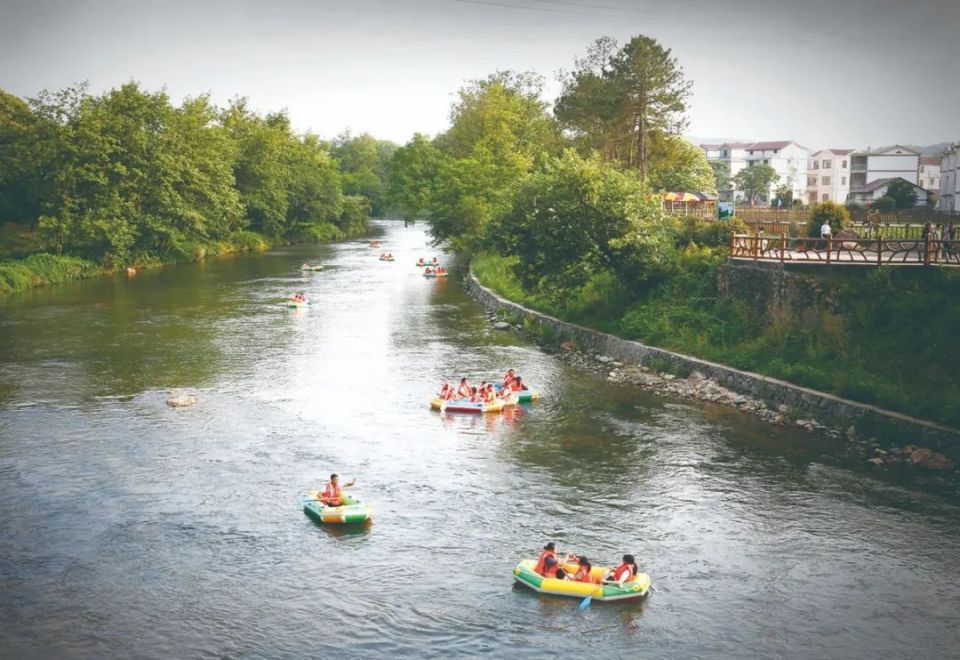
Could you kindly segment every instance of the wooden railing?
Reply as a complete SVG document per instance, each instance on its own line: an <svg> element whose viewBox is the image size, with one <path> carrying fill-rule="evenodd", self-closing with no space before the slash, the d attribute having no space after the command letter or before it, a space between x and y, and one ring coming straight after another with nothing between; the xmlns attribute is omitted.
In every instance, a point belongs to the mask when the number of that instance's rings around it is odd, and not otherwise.
<svg viewBox="0 0 960 660"><path fill-rule="evenodd" d="M945 265L960 266L960 240L910 240L884 237L851 239L841 238L790 238L783 234L778 237L742 234L731 237L730 258L763 261L875 265Z"/></svg>

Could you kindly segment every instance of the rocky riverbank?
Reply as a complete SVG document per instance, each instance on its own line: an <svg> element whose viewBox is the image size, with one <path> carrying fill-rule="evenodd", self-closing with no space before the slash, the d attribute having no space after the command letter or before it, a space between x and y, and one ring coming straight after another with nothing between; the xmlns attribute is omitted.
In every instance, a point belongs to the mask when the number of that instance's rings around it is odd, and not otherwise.
<svg viewBox="0 0 960 660"><path fill-rule="evenodd" d="M626 363L599 353L581 350L575 341L567 340L555 347L545 346L548 350L553 349L562 361L574 367L596 373L609 382L638 387L661 396L698 401L732 408L757 417L775 426L798 428L812 434L818 434L843 443L846 456L855 462L866 463L879 470L933 471L951 477L950 481L960 484L954 462L945 455L930 448L909 444L902 445L889 438L882 440L875 436L862 434L853 424L841 429L823 422L809 415L802 415L786 404L771 407L763 400L736 392L695 370L686 374L661 371L642 365ZM523 332L524 328L521 324L511 324L495 311L487 315L493 329Z"/></svg>

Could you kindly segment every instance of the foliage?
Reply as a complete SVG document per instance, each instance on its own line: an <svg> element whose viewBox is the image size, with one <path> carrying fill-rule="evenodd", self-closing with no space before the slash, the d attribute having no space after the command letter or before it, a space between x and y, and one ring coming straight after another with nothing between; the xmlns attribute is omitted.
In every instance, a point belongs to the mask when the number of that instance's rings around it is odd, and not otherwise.
<svg viewBox="0 0 960 660"><path fill-rule="evenodd" d="M387 207L387 192L389 164L398 146L391 142L378 140L366 133L354 137L347 132L340 135L333 143L333 155L339 164L343 182L343 194L348 195L362 196L368 200L372 214L376 217L382 216Z"/></svg>
<svg viewBox="0 0 960 660"><path fill-rule="evenodd" d="M808 237L817 238L821 237L821 227L825 223L830 225L832 234L835 235L850 224L850 212L845 206L833 201L826 201L812 206L810 218L807 225L807 233Z"/></svg>
<svg viewBox="0 0 960 660"><path fill-rule="evenodd" d="M896 199L888 195L884 195L875 201L872 207L882 212L890 212L896 209L897 205Z"/></svg>
<svg viewBox="0 0 960 660"><path fill-rule="evenodd" d="M495 243L505 254L518 256L516 270L525 286L534 289L558 291L581 286L599 271L610 270L637 281L649 279L668 269L673 261L673 245L676 220L663 216L659 204L635 178L602 161L598 155L585 159L569 149L561 157L551 160L542 171L533 174L520 184L508 210L491 231Z"/></svg>
<svg viewBox="0 0 960 660"><path fill-rule="evenodd" d="M730 164L726 161L707 161L713 172L715 188L717 192L721 194L732 190L732 180L730 174Z"/></svg>
<svg viewBox="0 0 960 660"><path fill-rule="evenodd" d="M691 244L709 247L729 247L733 234L750 234L750 228L741 220L735 217L726 218L722 220L709 219L693 216L689 216L682 219L682 224L676 240L677 247L685 249Z"/></svg>
<svg viewBox="0 0 960 660"><path fill-rule="evenodd" d="M776 188L774 198L771 202L772 206L779 208L791 208L794 204L793 190L788 184L782 184Z"/></svg>
<svg viewBox="0 0 960 660"><path fill-rule="evenodd" d="M18 261L0 261L0 295L25 290L34 286L58 283L90 276L100 272L94 263L74 257L61 256L39 253Z"/></svg>
<svg viewBox="0 0 960 660"><path fill-rule="evenodd" d="M431 143L423 134L417 133L407 144L399 148L394 152L389 166L390 174L387 196L389 207L399 212L405 220L413 220L425 213L430 207L433 199L437 176L445 158L444 154Z"/></svg>
<svg viewBox="0 0 960 660"><path fill-rule="evenodd" d="M555 113L564 128L571 132L585 151L596 149L607 159L618 161L626 167L638 169L641 180L646 180L650 173L653 151L657 139L669 134L678 135L686 125L685 114L692 84L684 78L683 70L669 48L665 48L654 39L641 35L633 38L621 48L609 36L598 39L589 49L586 57L576 62L576 69L562 78L562 93L556 104Z"/></svg>
<svg viewBox="0 0 960 660"><path fill-rule="evenodd" d="M98 261L108 267L189 259L230 250L250 239L247 227L257 232L256 245L267 239L340 235L363 232L372 202L356 200L345 210L342 176L328 146L312 135L295 135L285 113L258 115L241 97L221 111L205 96L187 99L175 108L165 92L149 92L132 82L98 96L89 96L81 85L54 93L42 92L28 104L0 91L0 218L16 219L26 230L0 232L0 254L19 256L42 247L58 254L71 254ZM362 153L371 140L377 156L380 189L369 191L371 199L381 192L390 145L365 136L339 145L345 154ZM351 176L364 168L357 166L350 170ZM368 162L357 155L350 162Z"/></svg>
<svg viewBox="0 0 960 660"><path fill-rule="evenodd" d="M652 190L659 191L717 193L716 176L702 149L679 136L656 134L651 137L651 162L649 172L649 185Z"/></svg>
<svg viewBox="0 0 960 660"><path fill-rule="evenodd" d="M769 194L770 186L779 179L779 175L772 166L764 164L754 164L739 171L733 178L736 189L744 192L750 200L755 201L765 200Z"/></svg>
<svg viewBox="0 0 960 660"><path fill-rule="evenodd" d="M910 209L915 207L917 202L918 196L915 187L907 180L900 178L896 178L888 184L885 196L890 197L894 199L896 209Z"/></svg>

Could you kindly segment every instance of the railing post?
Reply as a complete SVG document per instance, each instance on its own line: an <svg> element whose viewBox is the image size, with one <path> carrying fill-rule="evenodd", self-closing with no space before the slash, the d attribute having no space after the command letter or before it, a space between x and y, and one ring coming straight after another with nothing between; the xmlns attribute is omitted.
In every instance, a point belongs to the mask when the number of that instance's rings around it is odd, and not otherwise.
<svg viewBox="0 0 960 660"><path fill-rule="evenodd" d="M782 232L781 235L780 263L782 264L784 263L786 247L786 234Z"/></svg>
<svg viewBox="0 0 960 660"><path fill-rule="evenodd" d="M879 268L882 264L882 249L883 245L882 238L882 233L879 226L876 233L877 239L877 265Z"/></svg>
<svg viewBox="0 0 960 660"><path fill-rule="evenodd" d="M736 234L732 232L730 240L730 256L732 257L736 256L735 254Z"/></svg>
<svg viewBox="0 0 960 660"><path fill-rule="evenodd" d="M831 261L832 241L832 234L827 235L827 246L826 261L829 265Z"/></svg>
<svg viewBox="0 0 960 660"><path fill-rule="evenodd" d="M930 259L931 237L929 232L925 238L925 242L924 257L923 261L924 265L930 265Z"/></svg>
<svg viewBox="0 0 960 660"><path fill-rule="evenodd" d="M754 239L754 245L753 254L755 262L759 258L760 244L760 238L761 234L758 230Z"/></svg>

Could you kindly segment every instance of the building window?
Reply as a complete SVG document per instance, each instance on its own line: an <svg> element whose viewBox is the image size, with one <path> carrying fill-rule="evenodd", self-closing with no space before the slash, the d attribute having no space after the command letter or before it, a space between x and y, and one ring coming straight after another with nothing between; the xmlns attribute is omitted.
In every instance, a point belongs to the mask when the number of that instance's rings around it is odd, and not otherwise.
<svg viewBox="0 0 960 660"><path fill-rule="evenodd" d="M822 185L830 185L831 183L831 177L827 176L823 176L825 177L822 177Z"/></svg>
<svg viewBox="0 0 960 660"><path fill-rule="evenodd" d="M809 187L815 187L817 184L817 177L815 176L808 176L807 178L807 182Z"/></svg>
<svg viewBox="0 0 960 660"><path fill-rule="evenodd" d="M842 177L841 178L841 185L845 186L847 182L847 178L844 176Z"/></svg>
<svg viewBox="0 0 960 660"><path fill-rule="evenodd" d="M764 165L768 164L768 160L766 159L764 159L763 162Z"/></svg>
<svg viewBox="0 0 960 660"><path fill-rule="evenodd" d="M823 161L823 169L830 169L832 164L831 160L828 159Z"/></svg>
<svg viewBox="0 0 960 660"><path fill-rule="evenodd" d="M828 193L823 193L821 199L822 202L825 202L830 200L830 197Z"/></svg>
<svg viewBox="0 0 960 660"><path fill-rule="evenodd" d="M723 157L727 157L728 155L728 154L727 150L724 150L721 152Z"/></svg>
<svg viewBox="0 0 960 660"><path fill-rule="evenodd" d="M847 168L847 160L843 160L842 163L842 168L845 169Z"/></svg>
<svg viewBox="0 0 960 660"><path fill-rule="evenodd" d="M774 149L773 152L774 155L778 154L779 150L778 149Z"/></svg>
<svg viewBox="0 0 960 660"><path fill-rule="evenodd" d="M819 169L819 161L815 160L813 162L813 169Z"/></svg>

